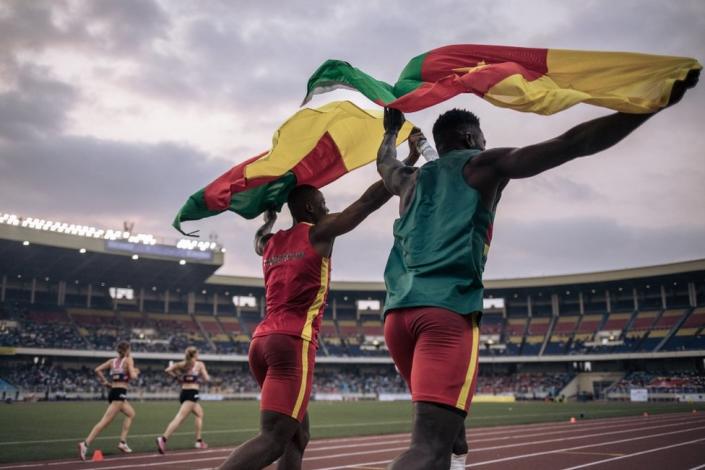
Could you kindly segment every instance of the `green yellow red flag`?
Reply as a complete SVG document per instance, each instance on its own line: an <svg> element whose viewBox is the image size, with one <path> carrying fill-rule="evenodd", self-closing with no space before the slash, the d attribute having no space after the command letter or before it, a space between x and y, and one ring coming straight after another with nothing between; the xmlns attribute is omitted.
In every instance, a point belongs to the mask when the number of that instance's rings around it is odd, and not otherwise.
<svg viewBox="0 0 705 470"><path fill-rule="evenodd" d="M483 45L448 45L413 58L405 67L394 85L377 80L346 62L335 60L325 61L309 79L304 105L316 94L339 88L356 89L376 103L405 112L418 111L463 93L473 93L498 106L522 111L548 115L561 111L581 102L629 113L650 113L666 106L675 81L684 79L690 70L698 70L703 67L694 59L690 58L622 52L604 52Z"/></svg>
<svg viewBox="0 0 705 470"><path fill-rule="evenodd" d="M202 189L190 196L176 216L172 225L184 235L196 235L182 231L181 222L201 219L229 210L249 219L256 217L270 207L279 210L294 187L305 184L320 188L349 172L374 160L384 132L381 110L364 110L347 101L336 101L316 109L302 109L287 120L274 134L271 149L236 165ZM407 121L398 135L397 144L404 142L408 137L413 125Z"/></svg>

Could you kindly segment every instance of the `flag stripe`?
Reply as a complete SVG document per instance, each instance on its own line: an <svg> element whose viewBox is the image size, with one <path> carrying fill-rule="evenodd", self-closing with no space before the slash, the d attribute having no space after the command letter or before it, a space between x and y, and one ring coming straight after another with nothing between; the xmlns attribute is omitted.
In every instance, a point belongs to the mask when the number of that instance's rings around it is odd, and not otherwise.
<svg viewBox="0 0 705 470"><path fill-rule="evenodd" d="M264 152L234 167L219 177L207 186L204 190L204 197L206 205L209 210L216 211L226 210L230 205L232 193L241 192L271 181L271 177L269 180L262 179L258 181L247 181L244 174L245 168L251 163L266 155L269 152Z"/></svg>
<svg viewBox="0 0 705 470"><path fill-rule="evenodd" d="M313 150L306 155L292 170L296 177L299 185L307 184L319 188L324 186L335 180L343 175L348 171L344 163L338 147L333 139L327 131Z"/></svg>
<svg viewBox="0 0 705 470"><path fill-rule="evenodd" d="M344 62L339 62L335 70L324 70L325 64L315 72L330 81L337 81L354 87L377 104L398 109L404 112L418 111L463 93L473 93L496 105L527 112L553 114L582 102L628 113L641 113L654 112L667 105L674 82L685 78L689 71L703 68L695 59L688 58L617 52L582 51L483 45L453 45L439 48L413 58L407 65L394 86L379 81ZM317 90L318 84L313 76L308 85L309 95Z"/></svg>
<svg viewBox="0 0 705 470"><path fill-rule="evenodd" d="M325 186L348 172L373 161L384 132L382 121L382 112L364 110L347 101L331 102L317 109L303 109L287 120L274 134L272 149L235 166L215 180L205 188L192 195L176 216L173 226L182 233L180 223L187 220L196 220L230 210L248 219L254 218L270 207L280 210L290 191L297 185L309 184L318 188ZM407 139L414 125L407 121L398 134L397 146Z"/></svg>

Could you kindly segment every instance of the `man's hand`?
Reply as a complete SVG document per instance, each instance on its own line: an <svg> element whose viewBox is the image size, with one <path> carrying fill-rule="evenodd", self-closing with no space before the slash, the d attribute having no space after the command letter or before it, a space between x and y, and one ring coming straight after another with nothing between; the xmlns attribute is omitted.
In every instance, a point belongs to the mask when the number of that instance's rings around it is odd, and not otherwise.
<svg viewBox="0 0 705 470"><path fill-rule="evenodd" d="M414 127L411 132L408 139L409 149L409 154L406 159L403 160L403 163L408 166L413 166L418 160L421 154L418 150L418 146L417 145L419 140L425 137L419 128Z"/></svg>
<svg viewBox="0 0 705 470"><path fill-rule="evenodd" d="M384 125L385 133L398 133L405 121L404 115L401 111L394 109L388 108L384 108Z"/></svg>
<svg viewBox="0 0 705 470"><path fill-rule="evenodd" d="M689 72L684 80L680 80L675 82L672 88L671 95L667 107L669 107L677 103L682 99L684 95L687 90L696 86L698 82L699 78L700 70L691 70Z"/></svg>

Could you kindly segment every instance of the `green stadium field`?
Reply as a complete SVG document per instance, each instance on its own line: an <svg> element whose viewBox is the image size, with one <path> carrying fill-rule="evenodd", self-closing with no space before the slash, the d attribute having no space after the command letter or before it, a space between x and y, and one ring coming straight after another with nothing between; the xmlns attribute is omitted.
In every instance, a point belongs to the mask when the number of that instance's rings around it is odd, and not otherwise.
<svg viewBox="0 0 705 470"><path fill-rule="evenodd" d="M77 442L83 439L104 412L106 404L102 402L50 402L46 403L0 405L0 463L75 457ZM503 404L481 403L474 405L467 422L469 427L480 427L568 420L572 417L583 419L636 415L696 410L705 411L705 404L650 403L636 404L616 402L604 403L564 403L519 402ZM311 402L312 439L409 432L410 428L411 405L407 402ZM258 427L258 405L252 401L230 401L226 402L202 402L205 411L204 438L210 446L228 446L240 443L254 435ZM134 452L154 451L154 437L161 433L178 409L177 402L132 402L137 413L128 441ZM93 447L102 449L106 455L118 453L116 446L121 420L117 419L99 437ZM185 448L193 445L193 423L189 418L169 441L169 449Z"/></svg>

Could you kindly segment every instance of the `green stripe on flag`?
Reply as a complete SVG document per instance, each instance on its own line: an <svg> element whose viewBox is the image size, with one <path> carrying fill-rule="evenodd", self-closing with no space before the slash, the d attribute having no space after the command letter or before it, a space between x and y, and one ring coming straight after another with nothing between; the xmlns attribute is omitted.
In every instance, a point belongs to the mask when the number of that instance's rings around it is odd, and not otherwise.
<svg viewBox="0 0 705 470"><path fill-rule="evenodd" d="M393 101L397 98L394 93L393 88L390 84L377 80L346 62L337 60L326 60L314 73L308 81L307 94L302 105L308 102L314 94L327 92L340 87L356 89L373 101L383 103L387 103Z"/></svg>
<svg viewBox="0 0 705 470"><path fill-rule="evenodd" d="M279 178L266 184L245 191L232 194L228 210L236 213L248 219L253 219L269 208L273 208L279 211L288 198L289 193L296 185L296 177L293 172L289 172ZM204 188L190 196L190 197L177 214L172 224L175 229L187 236L197 236L198 230L187 233L182 230L181 222L198 220L224 212L224 210L209 210L205 201Z"/></svg>
<svg viewBox="0 0 705 470"><path fill-rule="evenodd" d="M423 64L428 54L425 53L413 58L402 71L397 82L393 88L393 92L398 98L417 89L423 83L422 74L422 70Z"/></svg>
<svg viewBox="0 0 705 470"><path fill-rule="evenodd" d="M244 192L233 194L231 199L230 210L248 219L252 219L260 215L266 210L270 208L274 208L279 211L288 198L289 193L296 185L297 180L293 172L289 172L276 180Z"/></svg>

